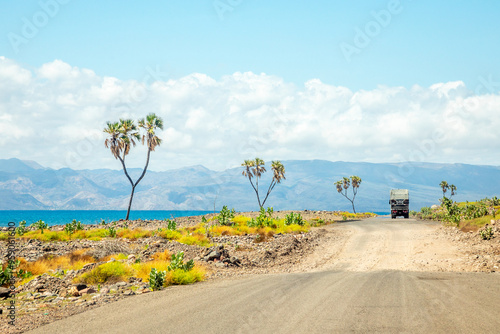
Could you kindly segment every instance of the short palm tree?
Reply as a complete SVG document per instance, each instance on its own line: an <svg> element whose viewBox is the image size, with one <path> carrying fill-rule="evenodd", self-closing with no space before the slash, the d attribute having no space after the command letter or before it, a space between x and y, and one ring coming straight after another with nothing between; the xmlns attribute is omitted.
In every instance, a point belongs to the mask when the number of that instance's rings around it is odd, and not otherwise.
<svg viewBox="0 0 500 334"><path fill-rule="evenodd" d="M343 179L338 181L333 184L336 186L337 191L351 202L354 214L355 213L356 213L355 209L354 202L356 196L360 185L362 181L360 177L356 176L352 176L350 178L346 177L343 177ZM352 200L347 194L347 192L352 183L353 195Z"/></svg>
<svg viewBox="0 0 500 334"><path fill-rule="evenodd" d="M281 183L281 180L286 180L285 175L285 169L283 165L280 161L272 161L271 168L273 172L273 177L272 179L265 198L263 202L261 207L263 207L269 195L272 191L274 188L276 184Z"/></svg>
<svg viewBox="0 0 500 334"><path fill-rule="evenodd" d="M450 198L456 194L457 188L455 185L451 184L449 187L450 191Z"/></svg>
<svg viewBox="0 0 500 334"><path fill-rule="evenodd" d="M448 185L447 181L442 180L440 184L439 184L442 189L443 193L443 197L445 197L445 193L447 192L447 189L449 189L449 185Z"/></svg>
<svg viewBox="0 0 500 334"><path fill-rule="evenodd" d="M243 176L248 177L250 183L256 194L258 201L259 207L263 208L266 201L268 197L274 188L276 184L281 182L281 180L285 179L285 169L283 165L280 161L272 161L273 177L267 191L264 201L261 202L259 192L259 186L258 182L262 174L266 172L265 161L259 158L255 158L254 160L245 160L241 166L245 167L242 173ZM253 177L256 177L255 186L252 180Z"/></svg>

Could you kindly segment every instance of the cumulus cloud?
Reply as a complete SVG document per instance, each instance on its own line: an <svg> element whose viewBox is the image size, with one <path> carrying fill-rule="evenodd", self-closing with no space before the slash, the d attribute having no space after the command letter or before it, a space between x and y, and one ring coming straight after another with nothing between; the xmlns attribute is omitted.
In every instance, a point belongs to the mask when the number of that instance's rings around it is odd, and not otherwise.
<svg viewBox="0 0 500 334"><path fill-rule="evenodd" d="M161 170L199 164L219 170L240 165L242 160L258 156L266 160L311 159L382 162L420 161L433 162L452 162L500 165L498 131L500 127L500 95L496 93L477 95L460 81L435 84L429 87L414 86L410 88L381 86L369 91L352 91L348 88L326 84L317 79L308 80L300 88L273 75L238 72L216 80L204 74L196 73L181 78L155 82L123 81L116 78L98 76L92 70L84 69L56 60L32 71L5 57L0 57L0 152L2 158L15 157L35 161L53 168L69 167L77 169L92 168L120 168L119 164L103 146L105 135L102 130L107 122L125 118L138 119L153 111L164 119L165 129L158 133L164 142L152 155L151 169ZM143 167L146 149L139 145L128 158L131 167Z"/></svg>

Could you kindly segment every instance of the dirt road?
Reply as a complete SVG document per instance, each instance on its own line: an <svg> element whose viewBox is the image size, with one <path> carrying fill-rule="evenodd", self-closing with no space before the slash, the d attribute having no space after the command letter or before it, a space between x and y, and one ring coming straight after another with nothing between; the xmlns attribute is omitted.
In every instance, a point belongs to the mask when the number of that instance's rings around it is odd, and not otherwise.
<svg viewBox="0 0 500 334"><path fill-rule="evenodd" d="M325 242L297 268L298 273L259 276L242 279L203 283L188 287L172 287L157 293L136 296L59 321L37 329L33 333L279 333L448 333L492 333L500 331L500 274L489 274L452 272L460 270L460 260L453 245L443 240L436 240L433 234L436 224L397 219L377 219L329 226L326 230L345 234L343 241L332 244Z"/></svg>
<svg viewBox="0 0 500 334"><path fill-rule="evenodd" d="M336 240L330 243L326 241L297 268L298 271L315 271L334 270L357 271L391 270L414 271L463 271L463 259L456 246L447 239L438 239L434 231L439 225L435 222L424 222L413 219L392 219L384 217L379 217L358 222L339 224L327 230ZM340 232L344 234L340 242L337 236Z"/></svg>

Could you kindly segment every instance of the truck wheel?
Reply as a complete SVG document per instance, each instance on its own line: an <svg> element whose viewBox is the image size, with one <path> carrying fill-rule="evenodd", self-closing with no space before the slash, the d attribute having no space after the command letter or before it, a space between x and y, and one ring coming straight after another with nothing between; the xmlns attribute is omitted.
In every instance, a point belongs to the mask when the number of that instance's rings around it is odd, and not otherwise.
<svg viewBox="0 0 500 334"><path fill-rule="evenodd" d="M409 217L409 213L406 213L404 217L406 219L410 218Z"/></svg>
<svg viewBox="0 0 500 334"><path fill-rule="evenodd" d="M397 217L395 215L391 215L391 218L394 219Z"/></svg>

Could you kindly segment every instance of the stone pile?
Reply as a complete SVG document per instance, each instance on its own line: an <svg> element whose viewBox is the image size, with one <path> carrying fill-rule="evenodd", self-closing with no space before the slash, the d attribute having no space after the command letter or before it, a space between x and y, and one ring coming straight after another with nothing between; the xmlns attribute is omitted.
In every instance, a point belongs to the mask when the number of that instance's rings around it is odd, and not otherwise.
<svg viewBox="0 0 500 334"><path fill-rule="evenodd" d="M224 244L219 246L213 246L209 248L202 252L202 256L194 259L199 260L197 259L207 262L214 262L218 266L223 267L231 265L236 266L241 266L241 262L239 258L235 256L230 256L229 251L224 248Z"/></svg>
<svg viewBox="0 0 500 334"><path fill-rule="evenodd" d="M39 276L19 287L21 291L28 291L37 293L48 294L54 294L58 295L64 292L69 288L71 284L64 280L60 278L48 275L49 274L43 274Z"/></svg>

